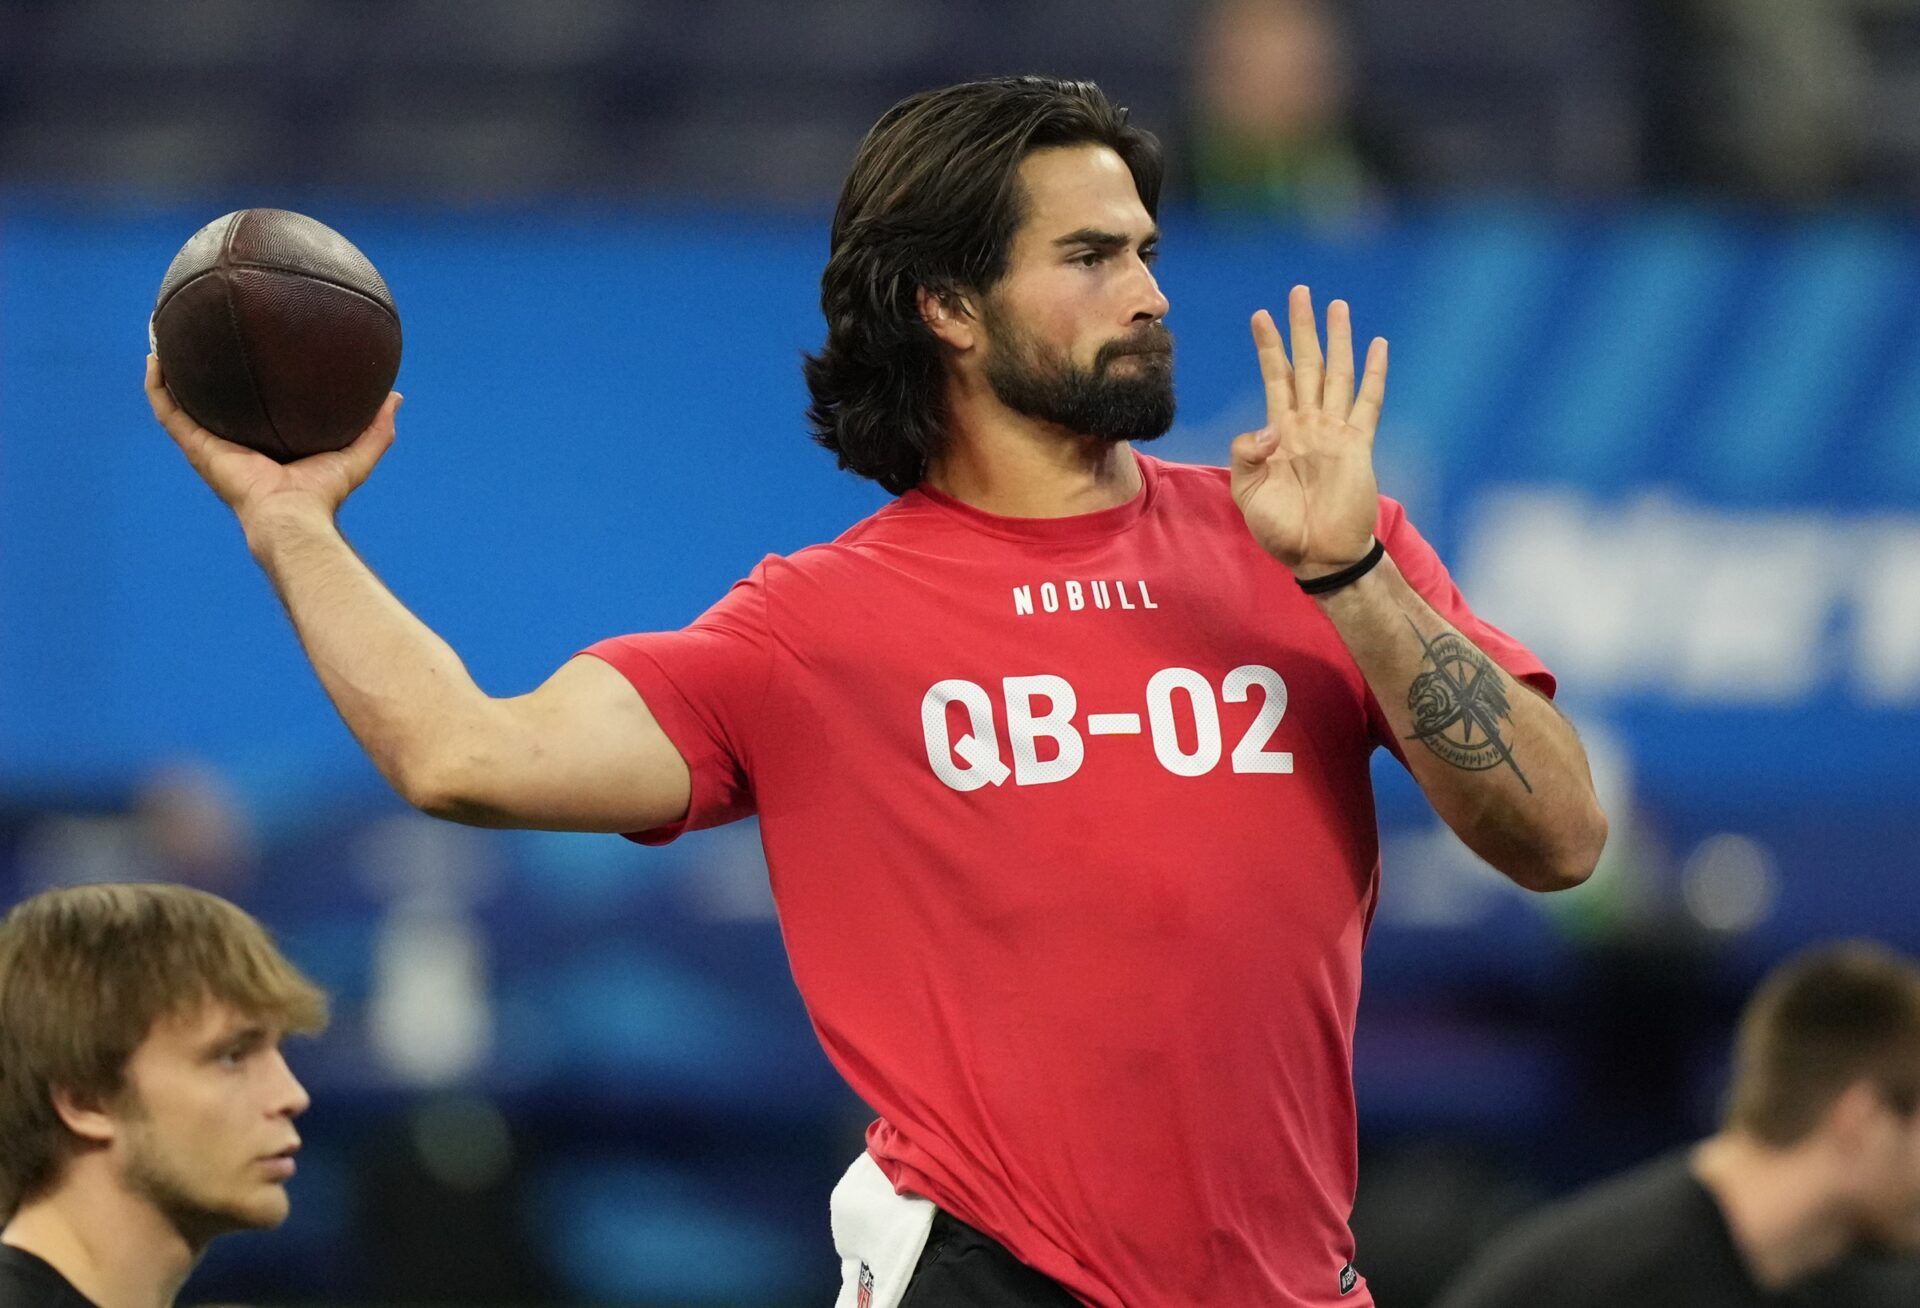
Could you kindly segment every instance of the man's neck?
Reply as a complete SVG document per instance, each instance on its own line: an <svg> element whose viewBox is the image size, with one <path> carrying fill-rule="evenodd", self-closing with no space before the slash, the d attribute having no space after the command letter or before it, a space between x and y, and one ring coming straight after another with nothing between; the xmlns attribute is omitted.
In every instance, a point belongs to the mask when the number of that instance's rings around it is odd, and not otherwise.
<svg viewBox="0 0 1920 1308"><path fill-rule="evenodd" d="M1725 1218L1741 1256L1757 1284L1770 1291L1780 1289L1839 1260L1854 1243L1852 1225L1832 1191L1827 1162L1811 1148L1776 1148L1736 1132L1722 1132L1700 1143L1690 1157L1691 1172L1711 1193Z"/></svg>
<svg viewBox="0 0 1920 1308"><path fill-rule="evenodd" d="M40 1258L62 1275L74 1288L100 1308L169 1308L197 1260L199 1251L152 1204L101 1178L80 1178L69 1174L55 1191L24 1204L0 1232L0 1241Z"/></svg>
<svg viewBox="0 0 1920 1308"><path fill-rule="evenodd" d="M933 487L975 508L1008 517L1051 518L1091 513L1125 504L1141 491L1141 473L1129 442L1095 439L1017 414L992 400L949 392L952 438L943 456L929 467L926 480Z"/></svg>

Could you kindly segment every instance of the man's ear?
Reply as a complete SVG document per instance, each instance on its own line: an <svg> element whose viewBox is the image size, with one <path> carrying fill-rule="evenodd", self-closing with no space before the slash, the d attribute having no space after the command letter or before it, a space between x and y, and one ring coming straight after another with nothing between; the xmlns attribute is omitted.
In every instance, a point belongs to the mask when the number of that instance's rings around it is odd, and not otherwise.
<svg viewBox="0 0 1920 1308"><path fill-rule="evenodd" d="M942 295L922 286L917 292L917 306L923 320L938 339L950 348L961 351L972 349L978 342L978 324L969 299L954 291Z"/></svg>
<svg viewBox="0 0 1920 1308"><path fill-rule="evenodd" d="M111 1143L119 1130L114 1116L106 1111L98 1096L82 1094L60 1085L50 1088L51 1103L62 1122L74 1135L87 1142L102 1145Z"/></svg>

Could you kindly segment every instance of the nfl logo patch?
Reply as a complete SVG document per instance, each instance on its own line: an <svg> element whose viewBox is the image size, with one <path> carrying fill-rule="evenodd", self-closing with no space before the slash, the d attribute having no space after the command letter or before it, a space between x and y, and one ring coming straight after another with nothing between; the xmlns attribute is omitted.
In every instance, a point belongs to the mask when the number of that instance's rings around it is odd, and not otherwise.
<svg viewBox="0 0 1920 1308"><path fill-rule="evenodd" d="M862 1260L859 1275L856 1308L871 1308L874 1285L874 1277L868 1265Z"/></svg>

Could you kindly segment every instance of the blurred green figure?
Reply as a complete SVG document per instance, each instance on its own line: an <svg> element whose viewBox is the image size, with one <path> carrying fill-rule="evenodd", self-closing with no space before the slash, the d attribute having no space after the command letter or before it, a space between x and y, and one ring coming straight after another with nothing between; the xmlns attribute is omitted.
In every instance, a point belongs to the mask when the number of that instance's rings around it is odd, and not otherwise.
<svg viewBox="0 0 1920 1308"><path fill-rule="evenodd" d="M1346 38L1323 0L1223 0L1207 14L1197 45L1193 181L1196 197L1208 210L1264 217L1292 217L1318 225L1351 221L1376 205L1379 187L1356 139L1352 113L1352 66Z"/></svg>

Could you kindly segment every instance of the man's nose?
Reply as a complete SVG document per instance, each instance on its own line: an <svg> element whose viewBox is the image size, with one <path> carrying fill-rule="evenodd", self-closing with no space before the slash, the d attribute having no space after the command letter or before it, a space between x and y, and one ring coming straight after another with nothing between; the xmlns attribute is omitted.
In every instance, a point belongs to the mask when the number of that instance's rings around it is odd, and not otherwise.
<svg viewBox="0 0 1920 1308"><path fill-rule="evenodd" d="M1160 289L1150 268L1143 260L1140 264L1140 271L1144 280L1142 300L1133 315L1133 321L1151 320L1156 321L1165 318L1170 309L1170 303Z"/></svg>
<svg viewBox="0 0 1920 1308"><path fill-rule="evenodd" d="M277 1060L280 1083L277 1088L275 1112L293 1118L303 1113L311 1106L311 1097L285 1060L283 1055L276 1051L273 1057Z"/></svg>

